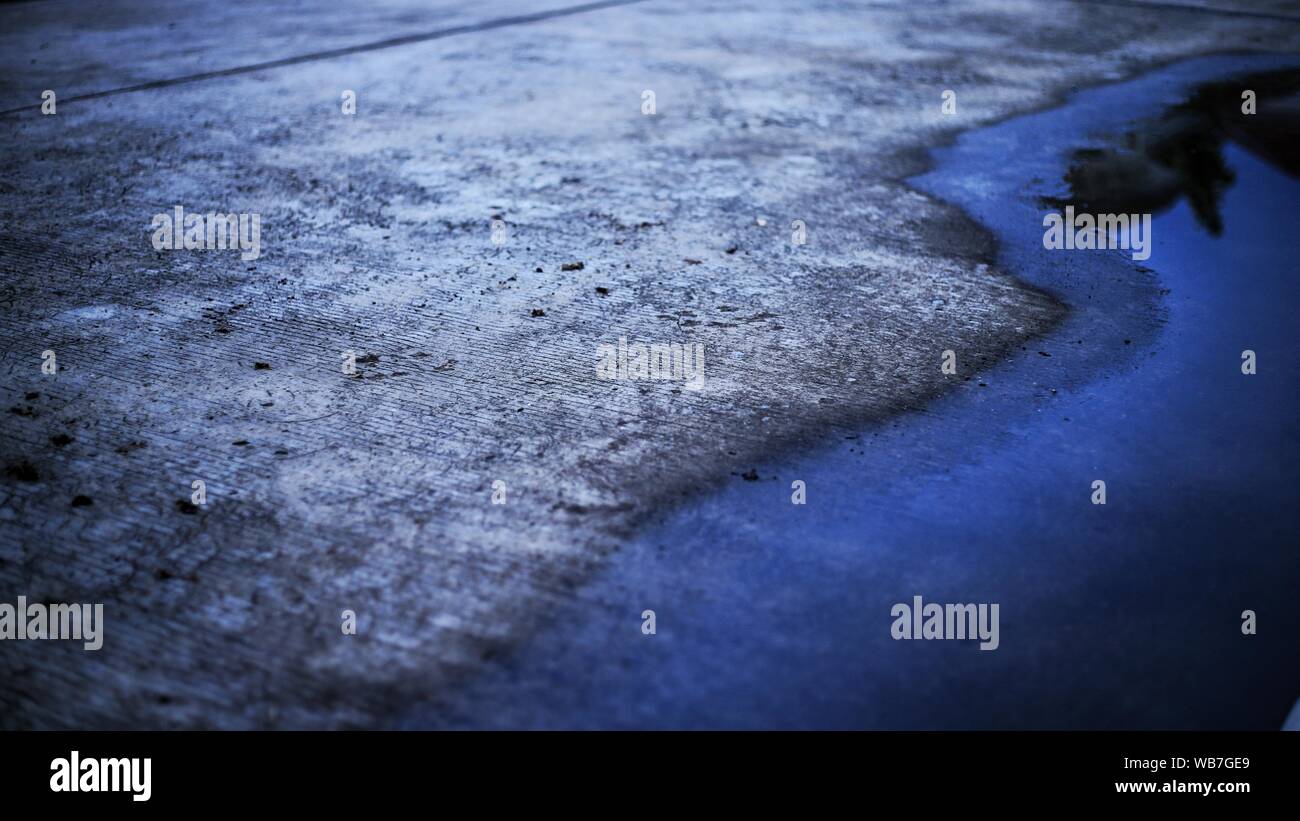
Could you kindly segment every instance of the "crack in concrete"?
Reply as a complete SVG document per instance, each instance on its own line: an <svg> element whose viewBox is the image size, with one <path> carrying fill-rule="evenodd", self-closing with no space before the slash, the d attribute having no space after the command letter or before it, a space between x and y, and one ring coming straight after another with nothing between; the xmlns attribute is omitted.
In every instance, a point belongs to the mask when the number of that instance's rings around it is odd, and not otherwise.
<svg viewBox="0 0 1300 821"><path fill-rule="evenodd" d="M1139 9L1176 11L1244 18L1274 20L1289 22L1300 22L1300 16L1249 10L1227 9L1216 7L1187 5L1179 3L1138 0L1068 0L1068 2L1092 5L1101 5Z"/></svg>
<svg viewBox="0 0 1300 821"><path fill-rule="evenodd" d="M285 67L446 38L459 35L539 22L573 15L645 2L647 0L600 0L600 1L527 14L505 17L416 34L390 38L372 42L228 68L157 80L111 89L69 96L59 101L59 105L142 91L157 89ZM36 103L0 111L0 117L39 109L42 104Z"/></svg>

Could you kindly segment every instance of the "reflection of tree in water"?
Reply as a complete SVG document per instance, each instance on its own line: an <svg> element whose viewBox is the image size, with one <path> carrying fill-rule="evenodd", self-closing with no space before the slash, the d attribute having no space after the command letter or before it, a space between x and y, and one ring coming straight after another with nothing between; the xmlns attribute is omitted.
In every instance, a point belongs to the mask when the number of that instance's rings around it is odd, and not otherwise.
<svg viewBox="0 0 1300 821"><path fill-rule="evenodd" d="M1223 193L1235 180L1223 157L1223 146L1229 139L1290 176L1300 176L1300 70L1254 75L1237 81L1202 86L1190 99L1126 135L1124 147L1077 150L1065 178L1072 192L1069 201L1051 201L1058 206L1073 203L1078 210L1093 213L1157 213L1175 205L1180 196L1186 197L1200 224L1217 237L1223 228L1218 206ZM1257 114L1242 113L1242 93L1246 88L1256 92Z"/></svg>

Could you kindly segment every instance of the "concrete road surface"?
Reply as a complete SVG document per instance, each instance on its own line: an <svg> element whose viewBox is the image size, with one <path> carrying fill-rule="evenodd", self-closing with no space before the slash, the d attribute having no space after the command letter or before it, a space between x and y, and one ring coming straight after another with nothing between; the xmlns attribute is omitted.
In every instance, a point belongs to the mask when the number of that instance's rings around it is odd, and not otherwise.
<svg viewBox="0 0 1300 821"><path fill-rule="evenodd" d="M450 699L490 662L517 648L656 512L739 477L755 463L920 406L947 388L938 363L948 349L975 371L1061 319L1070 307L995 270L990 236L960 212L900 182L926 168L927 150L972 127L1052 105L1076 87L1116 80L1178 58L1226 50L1295 51L1300 39L1295 4L1272 0L1165 3L1046 0L695 3L679 0L597 3L237 2L201 4L45 1L0 6L0 387L5 408L0 454L0 601L103 602L103 649L56 641L0 642L0 727L383 727L412 699ZM598 378L598 350L627 343L703 345L703 384ZM187 212L258 215L257 251L156 248L154 218ZM356 613L356 635L344 635L344 610Z"/></svg>

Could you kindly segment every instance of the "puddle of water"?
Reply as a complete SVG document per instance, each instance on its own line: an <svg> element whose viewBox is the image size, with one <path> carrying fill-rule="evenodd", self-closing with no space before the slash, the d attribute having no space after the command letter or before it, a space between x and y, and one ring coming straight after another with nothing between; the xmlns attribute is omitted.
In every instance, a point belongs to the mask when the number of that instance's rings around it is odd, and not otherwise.
<svg viewBox="0 0 1300 821"><path fill-rule="evenodd" d="M1234 180L1232 167L1223 154L1229 141L1294 179L1300 174L1300 71L1279 71L1245 76L1237 80L1203 85L1187 100L1105 145L1077 149L1065 178L1070 192L1066 198L1047 197L1049 203L1059 208L1069 204L1089 213L1160 213L1182 200L1187 201L1202 228L1216 237L1222 233L1221 199Z"/></svg>
<svg viewBox="0 0 1300 821"><path fill-rule="evenodd" d="M1235 57L1184 62L1128 83L1083 92L1064 107L971 133L937 155L936 169L914 184L964 208L999 235L999 266L1061 298L1072 310L1059 329L929 407L797 459L758 468L762 481L738 483L678 511L625 550L532 643L453 704L422 705L405 718L404 726L1018 728L1277 728L1299 691L1300 503L1299 369L1289 351L1298 286L1295 256L1300 185L1233 141L1222 145L1223 167L1233 175L1214 200L1221 234L1206 230L1204 202L1178 194L1155 220L1150 271L1121 252L1043 250L1043 201L1066 195L1065 164L1126 130L1132 116L1173 107L1205 81L1288 66L1281 59ZM918 594L932 602L999 602L1001 648L985 653L972 642L892 641L890 608ZM647 607L657 612L657 635L642 636L640 613ZM1241 635L1240 613L1257 611L1259 635ZM806 481L808 504L790 505L790 481ZM1107 505L1090 504L1092 480L1107 481ZM1255 350L1259 373L1242 375L1240 353Z"/></svg>

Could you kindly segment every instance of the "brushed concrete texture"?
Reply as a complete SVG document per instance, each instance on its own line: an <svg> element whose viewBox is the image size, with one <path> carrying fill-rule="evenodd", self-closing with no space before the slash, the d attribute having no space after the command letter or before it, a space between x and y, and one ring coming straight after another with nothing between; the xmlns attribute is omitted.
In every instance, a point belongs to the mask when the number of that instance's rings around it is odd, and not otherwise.
<svg viewBox="0 0 1300 821"><path fill-rule="evenodd" d="M659 0L502 22L562 5L449 3L103 4L93 8L58 1L1 7L0 230L4 424L0 446L0 598L105 603L105 647L89 654L76 642L0 642L0 727L382 727L413 698L453 697L486 659L513 649L653 512L735 478L754 462L923 404L946 388L938 363L945 348L975 369L1055 324L1069 308L989 267L991 239L961 213L899 182L925 168L927 150L962 130L1051 104L1072 87L1117 79L1179 57L1228 49L1295 51L1298 28L1271 17L1046 0L704 4ZM172 209L262 214L262 258L244 263L234 251L154 251L149 220ZM596 347L620 338L704 344L706 387L596 379ZM31 109L45 87L61 93L56 116ZM185 513L193 479L207 482L207 505ZM341 635L341 610L357 611L359 635ZM413 35L432 35L400 45L327 53ZM940 114L940 92L957 91L958 115ZM340 372L345 350L364 357L355 377ZM357 116L339 112L343 89L357 91ZM56 351L60 372L41 374L41 351ZM489 241L494 217L509 226L504 247ZM492 481L507 483L507 505L490 504ZM807 245L790 243L794 219L807 223ZM640 113L644 89L657 93L657 114ZM76 100L141 83L151 88Z"/></svg>

